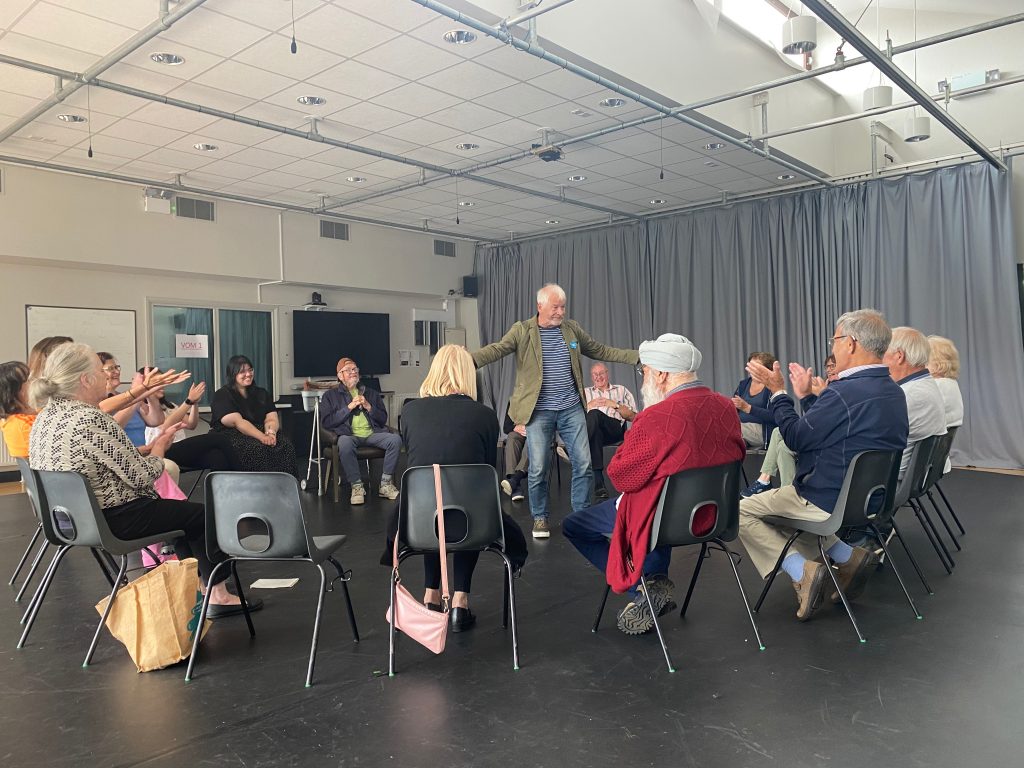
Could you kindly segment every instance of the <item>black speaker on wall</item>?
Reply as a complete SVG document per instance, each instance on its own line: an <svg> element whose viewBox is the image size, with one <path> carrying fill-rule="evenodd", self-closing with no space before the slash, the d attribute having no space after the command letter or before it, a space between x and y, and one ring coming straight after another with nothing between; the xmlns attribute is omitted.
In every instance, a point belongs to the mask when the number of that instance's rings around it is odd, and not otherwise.
<svg viewBox="0 0 1024 768"><path fill-rule="evenodd" d="M469 275L462 278L463 284L462 291L464 297L478 297L478 277L474 275Z"/></svg>

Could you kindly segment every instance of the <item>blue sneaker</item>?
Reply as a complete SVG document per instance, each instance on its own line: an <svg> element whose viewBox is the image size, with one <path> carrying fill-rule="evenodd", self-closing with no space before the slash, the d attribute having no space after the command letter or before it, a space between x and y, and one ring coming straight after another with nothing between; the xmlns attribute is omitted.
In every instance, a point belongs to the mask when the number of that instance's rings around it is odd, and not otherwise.
<svg viewBox="0 0 1024 768"><path fill-rule="evenodd" d="M772 489L771 483L764 483L757 478L750 486L741 492L741 497L746 498L765 492Z"/></svg>

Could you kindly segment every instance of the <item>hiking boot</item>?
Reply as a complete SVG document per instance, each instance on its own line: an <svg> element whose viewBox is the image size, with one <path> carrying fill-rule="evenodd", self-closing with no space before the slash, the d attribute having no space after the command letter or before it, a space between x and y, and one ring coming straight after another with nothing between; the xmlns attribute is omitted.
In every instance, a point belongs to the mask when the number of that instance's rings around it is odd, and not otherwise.
<svg viewBox="0 0 1024 768"><path fill-rule="evenodd" d="M390 480L382 480L379 487L378 494L380 497L392 500L396 499L399 494L398 488L394 485L393 481L389 479Z"/></svg>
<svg viewBox="0 0 1024 768"><path fill-rule="evenodd" d="M532 532L533 539L546 539L550 537L550 531L547 517L535 517Z"/></svg>
<svg viewBox="0 0 1024 768"><path fill-rule="evenodd" d="M617 619L617 627L624 633L630 635L639 635L650 631L654 626L654 620L642 590L638 589L634 599L623 608ZM673 583L666 576L657 576L647 580L647 586L656 616L661 616L674 608L675 604L672 598Z"/></svg>
<svg viewBox="0 0 1024 768"><path fill-rule="evenodd" d="M860 547L854 547L849 560L845 563L838 565L838 578L839 585L848 601L852 601L861 595L868 579L879 564L880 558L874 551ZM833 590L830 598L833 603L841 602L839 593Z"/></svg>
<svg viewBox="0 0 1024 768"><path fill-rule="evenodd" d="M365 486L361 483L354 483L351 488L350 505L361 505L365 503Z"/></svg>
<svg viewBox="0 0 1024 768"><path fill-rule="evenodd" d="M806 560L803 567L803 576L800 581L793 581L793 587L796 593L798 604L797 619L802 622L810 618L814 610L820 606L823 601L825 581L829 579L826 566L818 562Z"/></svg>

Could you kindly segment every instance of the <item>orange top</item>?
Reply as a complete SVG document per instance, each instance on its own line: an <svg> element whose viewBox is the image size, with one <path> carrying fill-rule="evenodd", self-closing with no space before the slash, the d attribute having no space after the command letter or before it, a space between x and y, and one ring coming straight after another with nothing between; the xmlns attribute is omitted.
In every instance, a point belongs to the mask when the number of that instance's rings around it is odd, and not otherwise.
<svg viewBox="0 0 1024 768"><path fill-rule="evenodd" d="M16 458L28 458L29 452L29 438L32 425L36 418L36 414L14 414L1 421L0 426L9 454Z"/></svg>

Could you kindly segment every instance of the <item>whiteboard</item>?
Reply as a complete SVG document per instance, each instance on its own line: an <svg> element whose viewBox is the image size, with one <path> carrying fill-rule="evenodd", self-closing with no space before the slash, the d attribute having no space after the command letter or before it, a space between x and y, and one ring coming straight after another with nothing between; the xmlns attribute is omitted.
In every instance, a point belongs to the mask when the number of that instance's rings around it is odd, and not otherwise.
<svg viewBox="0 0 1024 768"><path fill-rule="evenodd" d="M134 310L118 310L32 305L26 305L26 360L29 351L39 340L51 336L71 336L76 342L88 344L97 352L110 352L122 366L122 381L130 381L134 371L138 369L136 353L136 314Z"/></svg>

